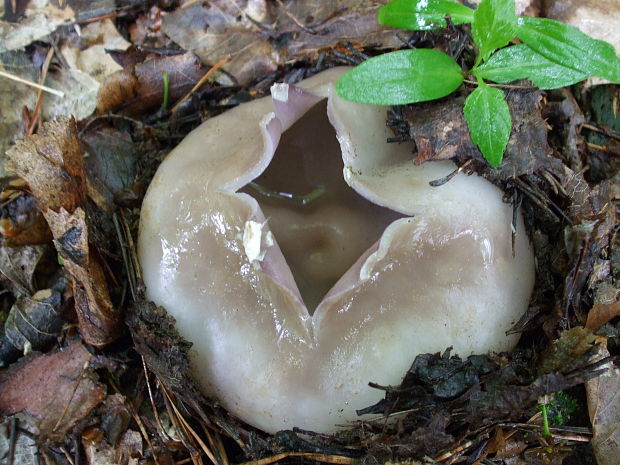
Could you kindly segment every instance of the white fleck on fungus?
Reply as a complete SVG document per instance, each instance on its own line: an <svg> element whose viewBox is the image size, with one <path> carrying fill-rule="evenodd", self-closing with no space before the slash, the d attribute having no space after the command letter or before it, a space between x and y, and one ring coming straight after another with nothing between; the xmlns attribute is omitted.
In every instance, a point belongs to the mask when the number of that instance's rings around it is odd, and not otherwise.
<svg viewBox="0 0 620 465"><path fill-rule="evenodd" d="M511 207L503 202L501 191L481 177L459 174L439 188L428 183L455 170L451 162L434 162L415 167L407 144L387 144L386 108L349 103L335 96L334 83L344 69L332 69L295 85L274 85L272 97L248 102L211 119L189 134L162 164L150 186L142 208L139 255L149 298L174 315L180 334L193 343L191 359L197 378L207 393L216 395L231 413L268 433L296 426L327 433L357 417L355 411L379 401L383 394L367 386L370 381L386 385L397 384L417 354L442 351L451 345L460 356L512 349L517 339L504 333L526 310L534 280L533 255L519 217L514 259L511 248Z"/></svg>

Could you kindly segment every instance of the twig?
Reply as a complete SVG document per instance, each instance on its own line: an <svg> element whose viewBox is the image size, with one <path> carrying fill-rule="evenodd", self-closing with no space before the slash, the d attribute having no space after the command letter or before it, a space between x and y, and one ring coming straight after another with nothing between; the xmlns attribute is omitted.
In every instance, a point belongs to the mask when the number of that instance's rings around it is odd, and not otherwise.
<svg viewBox="0 0 620 465"><path fill-rule="evenodd" d="M131 293L135 302L137 299L137 292L136 275L132 257L130 257L128 250L130 247L126 242L127 236L127 232L121 225L116 212L115 212L112 217L116 232L119 241L121 253L124 265L125 265L129 283ZM122 208L121 211L121 218L124 219L122 215Z"/></svg>
<svg viewBox="0 0 620 465"><path fill-rule="evenodd" d="M505 84L487 83L488 86L493 87L509 89L524 89L528 90L532 89L536 89L538 87L533 86L513 85ZM468 84L474 85L478 85L478 82L467 79L463 81Z"/></svg>
<svg viewBox="0 0 620 465"><path fill-rule="evenodd" d="M137 425L148 446L152 452L153 458L156 465L160 465L157 453L156 453L151 439L148 434L145 426L134 406L133 403L128 400L127 399L124 403L127 407L130 413ZM116 393L121 394L120 389L112 377L108 377L108 381Z"/></svg>
<svg viewBox="0 0 620 465"><path fill-rule="evenodd" d="M64 446L61 446L60 449L65 456L70 465L76 465L69 453Z"/></svg>
<svg viewBox="0 0 620 465"><path fill-rule="evenodd" d="M597 126L593 124L587 123L583 123L580 127L584 128L600 133L607 135L607 136L612 138L619 139L620 141L620 133L618 133L610 129L604 129Z"/></svg>
<svg viewBox="0 0 620 465"><path fill-rule="evenodd" d="M301 452L286 452L278 454L271 457L245 462L239 465L268 465L289 457L300 457L315 461L341 465L349 465L353 463L354 459L349 457L317 453Z"/></svg>
<svg viewBox="0 0 620 465"><path fill-rule="evenodd" d="M104 115L100 115L91 117L93 118L88 119L86 123L79 133L80 137L88 130L93 123L99 120L104 119L117 119L121 120L128 121L136 125L139 129L143 131L145 127L145 124L138 120L123 115L109 114Z"/></svg>
<svg viewBox="0 0 620 465"><path fill-rule="evenodd" d="M43 97L43 90L39 88L37 98L36 105L26 131L25 135L30 135L34 133L34 130L40 120ZM44 62L39 79L39 84L43 85L47 76L48 71L51 60L54 54L54 48L50 47L47 53L46 58Z"/></svg>
<svg viewBox="0 0 620 465"><path fill-rule="evenodd" d="M199 459L198 455L200 454L189 441L187 435L188 433L180 422L180 420L172 407L171 401L165 391L161 382L157 379L157 386L165 392L163 398L168 416L182 443L189 453L191 462L195 465Z"/></svg>
<svg viewBox="0 0 620 465"><path fill-rule="evenodd" d="M209 78L224 65L232 59L232 55L228 55L219 61L211 67L185 96L175 104L171 111L173 114L177 112L179 107L187 100L189 99L191 95L201 87L205 82Z"/></svg>
<svg viewBox="0 0 620 465"><path fill-rule="evenodd" d="M276 2L283 10L286 15L299 27L306 32L314 35L317 34L317 31L310 27L304 24L289 11L287 6L284 4L282 0L276 0Z"/></svg>
<svg viewBox="0 0 620 465"><path fill-rule="evenodd" d="M14 462L15 450L17 439L17 417L12 417L10 423L9 447L8 454L7 465L13 465Z"/></svg>
<svg viewBox="0 0 620 465"><path fill-rule="evenodd" d="M564 212L559 206L549 199L544 197L540 194L532 189L528 184L519 178L515 178L515 182L520 189L531 199L537 204L550 213L559 220L559 218L548 205L551 205L561 216L565 220L571 225L575 223L564 213Z"/></svg>
<svg viewBox="0 0 620 465"><path fill-rule="evenodd" d="M141 269L137 255L136 248L131 231L129 225L125 216L124 209L120 209L120 216L122 221L122 225L125 232L125 236L127 240L130 252L133 265L133 271L135 275L135 279L142 281Z"/></svg>
<svg viewBox="0 0 620 465"><path fill-rule="evenodd" d="M65 96L64 92L42 85L35 83L6 72L4 71L0 71L0 76L36 88L63 98Z"/></svg>
<svg viewBox="0 0 620 465"><path fill-rule="evenodd" d="M475 443L472 441L468 441L453 449L442 454L434 459L435 462L441 462L446 460L454 456L454 455L462 453L465 450L471 447Z"/></svg>
<svg viewBox="0 0 620 465"><path fill-rule="evenodd" d="M472 158L466 162L455 170L446 176L442 178L430 181L429 185L433 187L438 187L446 183L452 179L455 175L461 172L466 168L472 163L474 159Z"/></svg>
<svg viewBox="0 0 620 465"><path fill-rule="evenodd" d="M52 430L54 433L60 425L68 411L69 407L71 404L86 370L88 367L92 358L90 353L88 358L83 365L82 369L80 373L76 382L69 400L65 406L61 416L56 423Z"/></svg>
<svg viewBox="0 0 620 465"><path fill-rule="evenodd" d="M185 428L190 434L196 440L213 464L219 465L219 462L209 448L195 431L191 427L185 419L178 410L166 388L161 382L160 384L164 393L168 399L175 413Z"/></svg>
<svg viewBox="0 0 620 465"><path fill-rule="evenodd" d="M158 427L163 438L169 439L169 438L163 427L159 414L156 408L149 378L149 375L144 357L145 356L141 356L146 383L150 401L152 408Z"/></svg>
<svg viewBox="0 0 620 465"><path fill-rule="evenodd" d="M617 156L620 155L620 153L616 150L611 149L606 146L602 146L594 143L586 142L586 145L590 148L596 149L602 151L613 154Z"/></svg>

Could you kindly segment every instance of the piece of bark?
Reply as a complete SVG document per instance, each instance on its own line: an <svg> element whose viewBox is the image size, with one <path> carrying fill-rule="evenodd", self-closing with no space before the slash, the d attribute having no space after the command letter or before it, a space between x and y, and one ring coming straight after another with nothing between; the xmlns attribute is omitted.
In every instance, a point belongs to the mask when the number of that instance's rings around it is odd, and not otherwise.
<svg viewBox="0 0 620 465"><path fill-rule="evenodd" d="M417 148L416 165L433 160L455 159L462 162L472 158L480 161L485 169L490 170L480 151L472 142L463 113L464 97L458 97L440 101L408 106L404 112L405 120L410 124L410 135L415 141ZM513 121L513 126L502 164L491 174L503 180L526 174L530 174L547 166L549 150L547 143L547 127L541 115L539 106L541 98L540 91L533 89L529 90L512 90L505 93Z"/></svg>

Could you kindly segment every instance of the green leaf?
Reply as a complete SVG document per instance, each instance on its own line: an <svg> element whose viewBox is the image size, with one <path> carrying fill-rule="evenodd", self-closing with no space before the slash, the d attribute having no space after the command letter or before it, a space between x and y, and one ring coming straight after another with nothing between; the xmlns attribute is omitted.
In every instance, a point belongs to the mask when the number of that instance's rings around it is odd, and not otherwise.
<svg viewBox="0 0 620 465"><path fill-rule="evenodd" d="M616 55L614 48L611 44L600 40L593 39L575 28L556 21L544 18L524 18L519 18L517 33L518 38L532 49L552 61L590 76L597 76L613 82L620 82L620 60Z"/></svg>
<svg viewBox="0 0 620 465"><path fill-rule="evenodd" d="M476 76L499 83L507 83L521 79L528 79L540 89L554 89L571 85L587 78L587 73L580 72L553 62L534 51L526 45L520 44L499 50L489 58L486 63L471 70Z"/></svg>
<svg viewBox="0 0 620 465"><path fill-rule="evenodd" d="M503 93L498 89L486 85L483 81L479 79L479 86L467 97L464 107L464 115L467 122L472 141L478 146L484 156L493 168L499 167L510 136L512 125L512 120L509 108Z"/></svg>
<svg viewBox="0 0 620 465"><path fill-rule="evenodd" d="M444 53L430 49L415 49L398 51L381 55L368 60L341 76L337 83L336 88L338 95L343 98L355 102L382 105L395 105L426 101L441 98L451 93L460 86L464 78L462 70L454 60Z"/></svg>
<svg viewBox="0 0 620 465"><path fill-rule="evenodd" d="M510 40L514 38L517 27L517 17L515 11L515 7L514 0L482 0L474 14L474 19L472 25L472 33L474 41L479 50L480 55L477 61L486 60L491 54L495 50L508 44Z"/></svg>
<svg viewBox="0 0 620 465"><path fill-rule="evenodd" d="M452 24L472 23L474 15L473 10L465 6L450 0L395 0L379 8L378 21L381 24L397 28L412 30L431 30L446 27L447 25L445 18L449 14Z"/></svg>

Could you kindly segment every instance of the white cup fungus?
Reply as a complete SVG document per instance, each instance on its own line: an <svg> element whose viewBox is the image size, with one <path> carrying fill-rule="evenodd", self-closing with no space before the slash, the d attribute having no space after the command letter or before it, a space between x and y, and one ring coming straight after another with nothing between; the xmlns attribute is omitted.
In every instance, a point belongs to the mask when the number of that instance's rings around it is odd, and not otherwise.
<svg viewBox="0 0 620 465"><path fill-rule="evenodd" d="M207 394L215 395L228 410L246 422L268 432L295 427L329 433L357 418L356 410L376 403L384 395L367 384L397 385L417 354L442 351L451 345L460 356L512 349L517 337L504 334L526 310L534 283L534 258L519 215L513 256L511 244L512 207L502 201L502 191L478 176L459 174L440 187L431 187L428 182L446 176L456 168L450 161L413 165L409 144L387 144L386 108L349 103L336 96L334 85L345 69L334 68L294 85L275 84L271 96L245 103L203 123L181 142L161 165L150 186L143 204L138 248L148 297L174 316L180 335L192 342L191 361L197 379Z"/></svg>

